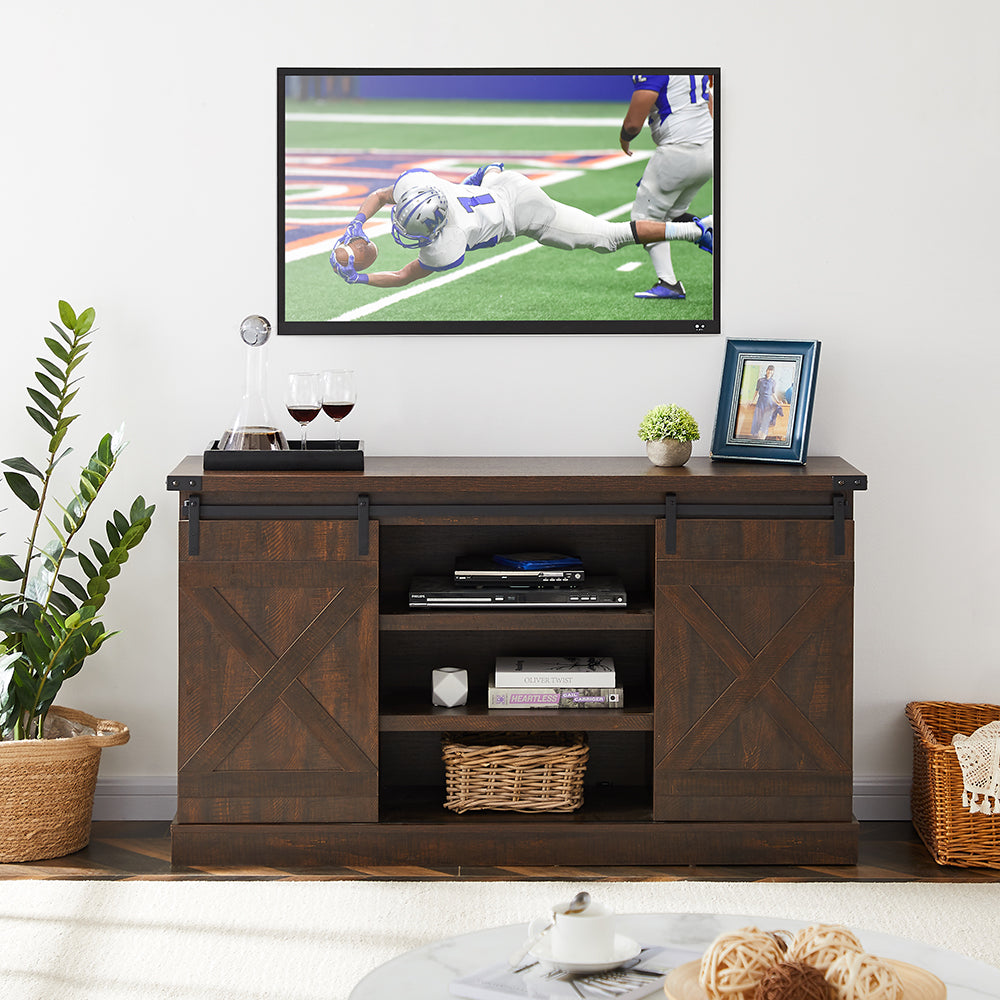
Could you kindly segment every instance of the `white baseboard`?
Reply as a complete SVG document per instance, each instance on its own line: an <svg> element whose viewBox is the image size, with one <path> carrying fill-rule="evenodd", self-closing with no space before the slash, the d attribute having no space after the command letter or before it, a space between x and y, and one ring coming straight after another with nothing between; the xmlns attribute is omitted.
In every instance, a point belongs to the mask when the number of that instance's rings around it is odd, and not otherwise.
<svg viewBox="0 0 1000 1000"><path fill-rule="evenodd" d="M177 783L175 777L99 777L95 797L94 820L171 820L176 813ZM860 821L893 820L910 820L910 777L855 776L853 787L854 815Z"/></svg>
<svg viewBox="0 0 1000 1000"><path fill-rule="evenodd" d="M859 821L900 820L911 820L910 801L911 776L856 776L853 783L854 814Z"/></svg>
<svg viewBox="0 0 1000 1000"><path fill-rule="evenodd" d="M172 820L176 812L177 794L177 777L99 777L95 793L93 820Z"/></svg>

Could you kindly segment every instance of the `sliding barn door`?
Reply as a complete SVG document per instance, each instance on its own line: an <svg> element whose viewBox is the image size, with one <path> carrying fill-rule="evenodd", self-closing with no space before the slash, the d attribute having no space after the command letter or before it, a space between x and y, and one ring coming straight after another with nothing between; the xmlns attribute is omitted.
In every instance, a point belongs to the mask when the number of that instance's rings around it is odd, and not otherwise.
<svg viewBox="0 0 1000 1000"><path fill-rule="evenodd" d="M719 821L851 821L852 811L853 521L846 522L846 552L835 555L835 527L829 520L679 520L675 554L665 554L663 522L658 525L656 572L654 818L658 820Z"/></svg>
<svg viewBox="0 0 1000 1000"><path fill-rule="evenodd" d="M378 525L370 522L367 555L358 556L357 521L204 521L200 525L200 553L189 555L187 524L181 523L179 583L180 642L178 823L287 823L377 820L378 711L377 707Z"/></svg>

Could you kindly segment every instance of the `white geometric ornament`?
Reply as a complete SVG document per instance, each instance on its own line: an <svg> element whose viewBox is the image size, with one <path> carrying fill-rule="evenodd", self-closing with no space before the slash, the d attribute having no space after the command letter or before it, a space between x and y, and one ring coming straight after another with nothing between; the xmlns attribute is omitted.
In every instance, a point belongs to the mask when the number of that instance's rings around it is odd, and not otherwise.
<svg viewBox="0 0 1000 1000"><path fill-rule="evenodd" d="M449 707L458 707L466 704L468 695L467 669L449 666L434 669L432 675L432 702L434 706Z"/></svg>

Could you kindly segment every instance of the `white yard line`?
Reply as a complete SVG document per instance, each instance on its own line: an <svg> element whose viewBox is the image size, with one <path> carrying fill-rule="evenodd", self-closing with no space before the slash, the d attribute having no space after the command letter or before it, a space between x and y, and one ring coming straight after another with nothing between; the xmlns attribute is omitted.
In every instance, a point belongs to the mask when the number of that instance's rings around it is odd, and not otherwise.
<svg viewBox="0 0 1000 1000"><path fill-rule="evenodd" d="M286 113L285 120L291 122L388 124L415 124L476 126L480 125L503 126L571 127L576 126L621 128L621 118L582 117L578 118L561 116L547 117L513 116L444 115L362 114L311 112Z"/></svg>

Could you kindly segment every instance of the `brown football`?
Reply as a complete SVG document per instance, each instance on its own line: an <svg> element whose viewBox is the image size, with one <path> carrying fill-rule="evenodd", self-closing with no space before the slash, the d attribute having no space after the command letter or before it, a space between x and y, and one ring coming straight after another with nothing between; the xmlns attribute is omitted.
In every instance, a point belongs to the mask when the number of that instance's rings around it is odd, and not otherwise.
<svg viewBox="0 0 1000 1000"><path fill-rule="evenodd" d="M348 243L354 255L354 270L359 271L367 270L377 259L377 245L359 237L357 237ZM345 246L338 246L335 251L336 261L343 266L348 263L349 256Z"/></svg>

